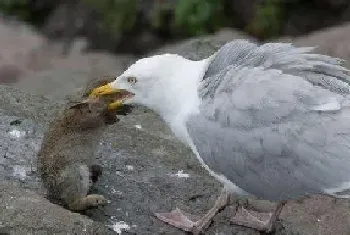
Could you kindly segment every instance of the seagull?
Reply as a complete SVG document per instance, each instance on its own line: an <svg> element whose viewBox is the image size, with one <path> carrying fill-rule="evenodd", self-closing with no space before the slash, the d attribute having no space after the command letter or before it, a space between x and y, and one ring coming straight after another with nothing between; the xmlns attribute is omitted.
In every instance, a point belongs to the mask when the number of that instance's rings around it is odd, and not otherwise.
<svg viewBox="0 0 350 235"><path fill-rule="evenodd" d="M225 44L215 53L203 60L193 61L176 54L155 55L138 60L112 82L93 89L90 95L97 96L126 91L133 94L128 100L113 105L134 104L143 105L157 112L164 120L177 138L192 149L202 166L224 186L214 206L200 219L194 220L192 215L177 208L167 213L155 213L158 219L183 230L198 234L206 229L214 216L227 205L229 196L236 195L251 195L261 199L275 201L276 208L269 213L242 207L232 217L232 223L267 232L271 231L285 201L313 194L326 194L340 198L350 198L350 77L343 60L314 52L314 47L297 47L290 43L273 43L258 44L245 40L234 40Z"/></svg>

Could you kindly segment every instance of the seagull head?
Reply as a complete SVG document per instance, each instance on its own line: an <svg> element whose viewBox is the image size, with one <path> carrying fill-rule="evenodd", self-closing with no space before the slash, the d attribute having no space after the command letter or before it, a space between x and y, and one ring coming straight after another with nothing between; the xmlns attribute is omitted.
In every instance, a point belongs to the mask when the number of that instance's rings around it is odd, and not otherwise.
<svg viewBox="0 0 350 235"><path fill-rule="evenodd" d="M119 106L123 104L136 104L143 105L162 114L166 114L179 112L183 104L190 101L192 96L197 96L198 81L203 77L207 67L205 60L201 61L193 61L176 54L163 54L149 57L138 60L112 82L96 88L91 91L91 96L98 96L121 92L128 92L130 95L126 98L110 104L111 108Z"/></svg>

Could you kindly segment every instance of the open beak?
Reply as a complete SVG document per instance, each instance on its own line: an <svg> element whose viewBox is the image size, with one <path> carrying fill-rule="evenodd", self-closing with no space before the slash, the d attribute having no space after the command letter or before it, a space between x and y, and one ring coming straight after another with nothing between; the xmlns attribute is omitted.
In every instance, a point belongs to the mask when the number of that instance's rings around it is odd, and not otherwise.
<svg viewBox="0 0 350 235"><path fill-rule="evenodd" d="M121 91L112 95L113 96L117 95L117 97L111 97L112 102L110 104L109 102L108 108L109 110L113 110L117 109L122 106L125 101L134 97L134 94L125 90L119 90Z"/></svg>
<svg viewBox="0 0 350 235"><path fill-rule="evenodd" d="M118 89L111 87L109 83L108 84L95 88L94 88L90 94L90 97L94 97L104 95L112 94L117 93L121 91L121 89Z"/></svg>
<svg viewBox="0 0 350 235"><path fill-rule="evenodd" d="M113 110L117 109L122 106L125 101L134 97L134 93L128 91L124 89L117 89L112 87L108 84L101 86L93 89L88 98L92 98L100 96L108 99L112 103L109 103L108 108L109 110Z"/></svg>

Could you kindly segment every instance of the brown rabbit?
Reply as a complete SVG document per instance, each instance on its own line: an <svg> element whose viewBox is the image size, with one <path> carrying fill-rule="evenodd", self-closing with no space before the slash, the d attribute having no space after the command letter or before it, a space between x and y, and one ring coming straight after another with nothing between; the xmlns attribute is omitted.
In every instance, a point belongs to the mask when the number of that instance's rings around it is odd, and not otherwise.
<svg viewBox="0 0 350 235"><path fill-rule="evenodd" d="M94 150L99 143L100 138L106 126L116 121L115 110L111 111L107 109L109 99L97 98L95 99L88 99L75 103L70 103L60 116L57 117L50 125L44 136L41 148L38 154L38 168L44 185L47 189L49 198L60 201L71 210L76 211L86 210L88 208L106 204L107 200L102 195L94 194L88 194L89 189L102 173L102 167L98 164L94 158Z"/></svg>

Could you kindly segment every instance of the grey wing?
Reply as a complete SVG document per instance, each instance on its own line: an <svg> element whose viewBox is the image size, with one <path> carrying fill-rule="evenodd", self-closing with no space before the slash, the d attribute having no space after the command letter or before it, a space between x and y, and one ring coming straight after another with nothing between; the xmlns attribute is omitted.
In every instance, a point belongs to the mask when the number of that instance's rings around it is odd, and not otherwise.
<svg viewBox="0 0 350 235"><path fill-rule="evenodd" d="M226 67L210 77L213 82L210 87L204 81L200 91L203 99L200 108L200 114L190 117L187 126L191 138L199 154L204 161L214 172L224 175L239 187L249 193L271 200L293 198L310 193L333 192L340 191L348 186L350 181L350 113L348 97L341 95L319 86L315 86L302 77L285 74L278 70L232 65Z"/></svg>
<svg viewBox="0 0 350 235"><path fill-rule="evenodd" d="M312 54L314 47L296 47L289 43L267 43L260 45L244 40L236 40L226 44L218 51L207 72L204 81L207 85L212 82L213 76L218 74L229 66L258 67L262 67L266 69L277 69L283 71L284 74L289 74L302 77L308 81L315 85L321 86L335 92L342 93L350 93L349 82L350 84L349 70L340 65L346 62L340 59L325 55L316 54Z"/></svg>

